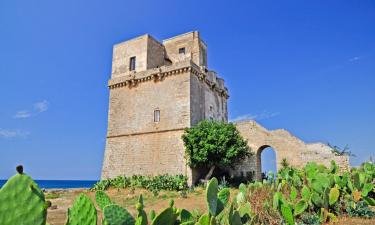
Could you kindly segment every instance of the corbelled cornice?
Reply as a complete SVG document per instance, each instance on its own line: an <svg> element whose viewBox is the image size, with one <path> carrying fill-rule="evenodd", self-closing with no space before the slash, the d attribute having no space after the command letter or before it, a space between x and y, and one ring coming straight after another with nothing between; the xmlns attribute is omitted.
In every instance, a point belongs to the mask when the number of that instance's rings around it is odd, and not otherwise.
<svg viewBox="0 0 375 225"><path fill-rule="evenodd" d="M221 97L229 98L228 92L226 88L219 87L219 86L216 82L210 81L207 77L207 72L203 72L199 67L189 60L189 61L180 62L170 66L165 66L158 68L148 70L135 73L135 72L113 78L109 80L108 85L109 89L112 89L126 87L135 87L140 84L144 82L153 81L162 81L166 78L184 73L189 72L197 76L200 81L206 83L210 89L219 93Z"/></svg>

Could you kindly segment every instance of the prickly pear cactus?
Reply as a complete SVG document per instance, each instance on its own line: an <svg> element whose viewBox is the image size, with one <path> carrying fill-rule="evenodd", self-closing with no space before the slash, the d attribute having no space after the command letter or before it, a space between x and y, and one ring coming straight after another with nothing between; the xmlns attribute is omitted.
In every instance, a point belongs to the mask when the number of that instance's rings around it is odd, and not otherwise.
<svg viewBox="0 0 375 225"><path fill-rule="evenodd" d="M140 195L138 201L137 205L136 203L136 208L138 212L138 214L136 220L136 225L146 225L148 224L147 215L145 211L144 210L143 197L144 196Z"/></svg>
<svg viewBox="0 0 375 225"><path fill-rule="evenodd" d="M217 207L218 195L217 197L218 191L218 182L216 178L212 178L208 183L207 185L206 192L206 199L209 213L214 216L218 215L217 211Z"/></svg>
<svg viewBox="0 0 375 225"><path fill-rule="evenodd" d="M193 216L188 210L184 209L183 208L180 212L180 219L181 223L189 222L194 220Z"/></svg>
<svg viewBox="0 0 375 225"><path fill-rule="evenodd" d="M151 221L155 219L154 218L156 217L155 211L153 210L151 210L149 214L150 219Z"/></svg>
<svg viewBox="0 0 375 225"><path fill-rule="evenodd" d="M114 204L110 205L109 205L104 208L104 217L108 224L113 225L133 225L135 224L135 220L127 210L118 205Z"/></svg>
<svg viewBox="0 0 375 225"><path fill-rule="evenodd" d="M24 174L22 166L18 166L17 169L18 173L9 179L0 190L0 225L13 225L17 224L30 225L46 225L46 220L48 204L45 202L45 198L43 193L38 186L28 175Z"/></svg>
<svg viewBox="0 0 375 225"><path fill-rule="evenodd" d="M169 207L167 208L154 218L151 225L173 225L175 222L177 218L177 216L174 211L172 207Z"/></svg>
<svg viewBox="0 0 375 225"><path fill-rule="evenodd" d="M66 224L67 225L96 225L97 223L97 213L95 208L92 202L87 195L83 194L80 194L75 200L75 201L72 207L68 209L68 220Z"/></svg>
<svg viewBox="0 0 375 225"><path fill-rule="evenodd" d="M111 200L107 194L103 191L97 191L95 194L95 199L97 204L102 211L103 211L105 206L112 204Z"/></svg>
<svg viewBox="0 0 375 225"><path fill-rule="evenodd" d="M218 182L216 178L212 178L209 182L206 189L206 198L208 210L209 212L212 216L216 216L222 212L229 199L230 195L230 193L229 189L225 188L218 192ZM244 197L245 199L245 194Z"/></svg>
<svg viewBox="0 0 375 225"><path fill-rule="evenodd" d="M292 213L292 209L288 206L283 204L282 206L281 204L281 212L282 216L287 224L289 225L293 225L295 224L294 222L294 218Z"/></svg>

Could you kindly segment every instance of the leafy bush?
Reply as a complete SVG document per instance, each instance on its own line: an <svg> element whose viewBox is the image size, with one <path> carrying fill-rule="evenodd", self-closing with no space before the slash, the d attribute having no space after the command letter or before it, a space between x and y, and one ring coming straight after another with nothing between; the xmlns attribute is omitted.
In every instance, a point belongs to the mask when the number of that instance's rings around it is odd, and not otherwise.
<svg viewBox="0 0 375 225"><path fill-rule="evenodd" d="M306 213L301 216L301 222L297 225L320 225L320 219L318 215L314 214L313 214Z"/></svg>
<svg viewBox="0 0 375 225"><path fill-rule="evenodd" d="M375 214L368 206L364 201L361 201L357 203L350 201L352 202L348 202L346 209L346 211L350 217L358 217L371 218L375 217Z"/></svg>
<svg viewBox="0 0 375 225"><path fill-rule="evenodd" d="M189 166L193 168L199 167L208 168L210 169L205 178L207 181L211 176L215 168L221 168L232 167L239 163L248 156L252 155L246 141L242 137L234 124L210 120L205 120L200 122L195 126L190 128L186 128L182 137L185 147L185 153L187 157Z"/></svg>
<svg viewBox="0 0 375 225"><path fill-rule="evenodd" d="M45 196L46 199L55 199L60 197L60 194L58 193L47 193Z"/></svg>
<svg viewBox="0 0 375 225"><path fill-rule="evenodd" d="M179 191L187 189L187 177L183 175L168 175L148 176L134 175L129 177L123 176L119 176L115 178L111 179L102 180L96 183L91 190L96 191L101 190L105 190L111 187L120 189L121 188L129 188L127 187L136 188L144 188L153 192L157 193L162 190Z"/></svg>

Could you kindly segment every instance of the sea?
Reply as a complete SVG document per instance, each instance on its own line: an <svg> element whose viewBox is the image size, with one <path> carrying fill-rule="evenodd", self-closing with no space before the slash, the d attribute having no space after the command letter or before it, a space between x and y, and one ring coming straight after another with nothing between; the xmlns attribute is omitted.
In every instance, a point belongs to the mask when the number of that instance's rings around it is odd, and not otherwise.
<svg viewBox="0 0 375 225"><path fill-rule="evenodd" d="M43 189L59 189L78 188L91 188L97 182L99 182L96 180L35 180L39 187ZM1 187L5 184L7 180L0 180L0 187Z"/></svg>

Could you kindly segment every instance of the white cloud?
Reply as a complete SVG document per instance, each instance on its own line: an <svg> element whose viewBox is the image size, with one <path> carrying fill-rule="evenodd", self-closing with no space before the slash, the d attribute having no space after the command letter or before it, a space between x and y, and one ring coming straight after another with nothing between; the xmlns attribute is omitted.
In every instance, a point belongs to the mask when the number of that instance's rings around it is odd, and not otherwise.
<svg viewBox="0 0 375 225"><path fill-rule="evenodd" d="M29 111L25 110L26 111L20 111L16 112L16 115L15 113L14 118L27 118L31 116L32 115Z"/></svg>
<svg viewBox="0 0 375 225"><path fill-rule="evenodd" d="M232 119L230 119L231 122L235 122L249 120L262 120L271 118L279 115L281 113L277 112L271 112L263 111L263 112L256 114L246 114L238 116Z"/></svg>
<svg viewBox="0 0 375 225"><path fill-rule="evenodd" d="M349 62L354 62L359 60L363 57L357 56L354 57L349 59Z"/></svg>
<svg viewBox="0 0 375 225"><path fill-rule="evenodd" d="M44 100L43 101L35 103L34 105L34 109L38 112L40 112L38 113L44 112L48 110L48 101Z"/></svg>
<svg viewBox="0 0 375 225"><path fill-rule="evenodd" d="M25 137L29 135L31 133L22 131L16 130L9 130L1 129L0 127L0 138L10 138L21 137Z"/></svg>
<svg viewBox="0 0 375 225"><path fill-rule="evenodd" d="M31 110L25 110L17 111L15 115L13 116L14 118L23 119L38 115L39 114L44 112L48 110L48 101L46 100L42 100L44 101L37 102L33 104L33 109Z"/></svg>

